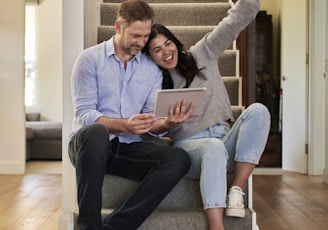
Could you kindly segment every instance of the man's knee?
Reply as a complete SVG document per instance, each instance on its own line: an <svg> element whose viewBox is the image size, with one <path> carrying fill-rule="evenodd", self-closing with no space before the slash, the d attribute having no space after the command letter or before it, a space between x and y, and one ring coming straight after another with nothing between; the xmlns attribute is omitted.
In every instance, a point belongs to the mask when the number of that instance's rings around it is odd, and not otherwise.
<svg viewBox="0 0 328 230"><path fill-rule="evenodd" d="M100 158L104 160L105 156L103 156L107 153L109 144L109 135L108 131L106 127L100 124L96 123L92 123L85 126L80 129L76 134L70 144L69 152L71 160L74 166L76 164L77 158L85 158L90 159L89 154L92 159ZM98 154L94 154L95 151Z"/></svg>
<svg viewBox="0 0 328 230"><path fill-rule="evenodd" d="M180 148L176 147L169 147L170 149L171 154L169 154L170 161L174 161L174 164L177 166L175 167L177 170L181 170L181 173L184 174L189 170L190 164L190 159L186 151Z"/></svg>
<svg viewBox="0 0 328 230"><path fill-rule="evenodd" d="M107 129L104 125L97 123L91 123L93 124L89 124L83 127L79 131L80 138L83 140L89 139L98 140L102 138L102 139L104 138L108 140L108 137L109 133Z"/></svg>

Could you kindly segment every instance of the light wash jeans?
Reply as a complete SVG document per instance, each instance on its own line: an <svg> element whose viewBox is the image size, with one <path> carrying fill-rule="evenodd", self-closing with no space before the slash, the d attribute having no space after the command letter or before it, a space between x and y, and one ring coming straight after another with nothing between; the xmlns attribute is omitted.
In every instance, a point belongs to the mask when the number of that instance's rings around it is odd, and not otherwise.
<svg viewBox="0 0 328 230"><path fill-rule="evenodd" d="M229 124L224 122L206 129L191 137L178 142L176 146L182 148L187 151L191 159L191 166L186 176L195 179L200 179L200 190L202 197L204 209L211 208L226 208L227 183L226 178L227 172L234 172L235 161L258 164L266 144L270 128L270 114L267 108L263 105L259 103L254 103L247 108L239 117L230 129Z"/></svg>

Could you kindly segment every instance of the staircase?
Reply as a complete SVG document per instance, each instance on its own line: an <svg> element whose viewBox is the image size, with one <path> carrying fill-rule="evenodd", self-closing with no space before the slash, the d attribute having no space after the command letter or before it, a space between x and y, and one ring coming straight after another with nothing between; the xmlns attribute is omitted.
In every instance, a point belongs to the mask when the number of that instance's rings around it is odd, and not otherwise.
<svg viewBox="0 0 328 230"><path fill-rule="evenodd" d="M186 49L199 40L208 32L212 30L226 15L231 6L231 1L225 0L146 0L154 10L155 14L155 22L163 24L171 30L184 45ZM203 230L208 229L207 219L204 212L200 193L199 180L195 180L187 178L183 178L138 230L173 230L177 229L182 230ZM218 58L218 65L230 98L234 115L236 119L244 109L241 103L241 78L239 75L239 54L235 42ZM102 214L104 218L107 215L114 209L137 188L138 183L114 176L106 175L104 180L103 191L103 207ZM114 24L116 17L116 12L121 0L104 0L100 7L100 25L98 28L98 44L108 39L115 34ZM255 213L252 209L252 181L250 177L248 185L245 189L245 196L246 218L238 218L224 217L225 230L239 230L256 229ZM227 174L229 188L232 182L233 174ZM159 144L170 144L169 141L163 141ZM75 213L74 218L76 223L78 213ZM77 229L77 223L73 228ZM147 141L155 141L151 139Z"/></svg>

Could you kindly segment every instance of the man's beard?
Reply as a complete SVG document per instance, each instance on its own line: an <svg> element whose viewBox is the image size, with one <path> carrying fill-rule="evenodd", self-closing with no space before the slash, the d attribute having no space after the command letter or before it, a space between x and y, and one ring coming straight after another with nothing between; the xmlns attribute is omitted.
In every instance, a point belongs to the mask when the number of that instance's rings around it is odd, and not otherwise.
<svg viewBox="0 0 328 230"><path fill-rule="evenodd" d="M129 49L126 50L130 53L128 54L135 55L141 51L142 49L142 47L134 45L132 45L132 47L131 45Z"/></svg>

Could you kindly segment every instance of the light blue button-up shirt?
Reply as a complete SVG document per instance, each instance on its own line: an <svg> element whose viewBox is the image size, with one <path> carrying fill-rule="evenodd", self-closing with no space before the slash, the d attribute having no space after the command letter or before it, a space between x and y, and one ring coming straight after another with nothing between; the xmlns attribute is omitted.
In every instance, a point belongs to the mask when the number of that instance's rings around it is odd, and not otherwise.
<svg viewBox="0 0 328 230"><path fill-rule="evenodd" d="M77 59L72 72L72 82L71 82L74 111L74 116L71 137L75 134L78 129L87 124L95 122L101 116L105 116L115 118L128 118L135 114L146 113L153 113L157 90L161 89L162 79L162 72L154 62L147 56L140 52L127 62L126 68L124 68L124 64L115 54L115 50L113 42L113 37L111 39L102 43L84 50ZM110 140L118 135L120 142L128 143L142 140L139 135L124 133L119 134L110 134Z"/></svg>

